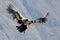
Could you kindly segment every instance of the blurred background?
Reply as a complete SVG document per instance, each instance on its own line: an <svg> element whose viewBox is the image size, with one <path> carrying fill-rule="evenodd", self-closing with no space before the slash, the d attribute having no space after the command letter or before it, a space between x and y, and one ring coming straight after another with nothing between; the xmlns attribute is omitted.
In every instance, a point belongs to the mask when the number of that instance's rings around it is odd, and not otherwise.
<svg viewBox="0 0 60 40"><path fill-rule="evenodd" d="M59 3L60 5L60 0L0 0L0 40L60 40L60 17L59 19L60 15L60 7ZM49 16L47 18L47 22L45 23L41 23L37 24L39 23L35 24L30 24L32 25L28 26L28 28L25 33L24 35L24 33L20 33L16 28L16 25L18 25L16 21L17 20L13 20L12 16L8 14L7 10L6 10L9 4L11 4L15 7L13 7L14 9L19 11L19 13L20 11L22 15L27 18L32 19L39 18L40 17L44 17L48 12L49 14Z"/></svg>

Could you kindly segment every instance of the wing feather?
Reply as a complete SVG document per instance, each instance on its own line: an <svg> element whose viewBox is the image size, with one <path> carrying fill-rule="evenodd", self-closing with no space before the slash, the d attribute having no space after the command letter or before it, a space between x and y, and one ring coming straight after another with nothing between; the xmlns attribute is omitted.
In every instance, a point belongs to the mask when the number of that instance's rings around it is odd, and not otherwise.
<svg viewBox="0 0 60 40"><path fill-rule="evenodd" d="M9 5L7 9L8 13L9 13L13 15L13 19L17 18L15 19L19 20L24 19L24 18L21 14L21 12L19 15L18 11L13 10L12 5Z"/></svg>
<svg viewBox="0 0 60 40"><path fill-rule="evenodd" d="M45 23L47 21L47 17L49 14L48 12L46 16L42 18L38 18L34 20L28 20L26 24L38 23Z"/></svg>
<svg viewBox="0 0 60 40"><path fill-rule="evenodd" d="M38 18L34 20L33 19L33 23L45 23L46 22L46 18Z"/></svg>
<svg viewBox="0 0 60 40"><path fill-rule="evenodd" d="M47 17L49 14L48 12L45 17L41 18L36 18L38 19L33 20L33 23L45 23L47 21Z"/></svg>
<svg viewBox="0 0 60 40"><path fill-rule="evenodd" d="M34 23L45 23L47 21L47 17L49 14L48 12L45 17L41 18L38 18L32 21Z"/></svg>

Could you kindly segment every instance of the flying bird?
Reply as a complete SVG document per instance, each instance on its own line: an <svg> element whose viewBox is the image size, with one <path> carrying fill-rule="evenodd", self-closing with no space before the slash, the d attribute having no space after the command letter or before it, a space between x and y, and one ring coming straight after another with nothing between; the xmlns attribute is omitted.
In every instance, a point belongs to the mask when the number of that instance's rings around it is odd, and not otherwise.
<svg viewBox="0 0 60 40"><path fill-rule="evenodd" d="M27 24L28 25L36 23L45 23L47 19L48 13L47 14L45 17L33 19L32 20L28 19L27 19L20 14L22 13L17 12L19 11L14 10L12 5L9 5L7 9L8 13L12 15L13 19L16 19L18 24L20 24L20 26L16 26L17 30L20 32L25 32L27 28Z"/></svg>

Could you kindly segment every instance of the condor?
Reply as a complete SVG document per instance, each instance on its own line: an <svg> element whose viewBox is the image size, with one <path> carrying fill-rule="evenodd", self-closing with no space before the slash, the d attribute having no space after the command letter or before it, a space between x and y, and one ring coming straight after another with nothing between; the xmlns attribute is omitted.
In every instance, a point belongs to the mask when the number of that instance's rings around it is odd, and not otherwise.
<svg viewBox="0 0 60 40"><path fill-rule="evenodd" d="M31 19L27 19L20 14L22 13L17 12L19 11L14 10L12 5L9 5L7 9L8 13L14 15L12 16L14 20L15 19L18 21L16 22L20 24L20 26L16 26L17 30L20 32L25 32L27 28L27 25L29 25L33 23L33 24L36 23L45 23L47 19L48 13L47 14L45 17L41 18L32 19L31 21Z"/></svg>

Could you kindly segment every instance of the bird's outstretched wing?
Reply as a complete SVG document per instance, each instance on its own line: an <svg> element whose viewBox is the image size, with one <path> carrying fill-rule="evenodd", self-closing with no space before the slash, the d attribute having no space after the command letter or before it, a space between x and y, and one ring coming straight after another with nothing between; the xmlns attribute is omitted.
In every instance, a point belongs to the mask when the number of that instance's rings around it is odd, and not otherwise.
<svg viewBox="0 0 60 40"><path fill-rule="evenodd" d="M24 19L26 18L22 16L20 12L19 14L19 12L14 10L13 7L14 6L10 4L7 9L8 13L11 14L12 14L14 20L15 18L17 20L19 24L21 24L23 19Z"/></svg>
<svg viewBox="0 0 60 40"><path fill-rule="evenodd" d="M27 19L25 19L21 22L25 25L28 25L36 23L45 23L47 20L48 12L46 16L42 18L32 19L33 20Z"/></svg>
<svg viewBox="0 0 60 40"><path fill-rule="evenodd" d="M28 20L26 23L25 21L26 26L28 23L28 25L34 23L32 24L37 23L45 23L47 21L47 17L49 13L48 12L46 16L42 18L38 18L34 20L35 19L32 20Z"/></svg>
<svg viewBox="0 0 60 40"><path fill-rule="evenodd" d="M34 24L35 23L45 23L47 21L47 17L49 13L48 12L46 16L42 18L38 18L34 20L32 20Z"/></svg>
<svg viewBox="0 0 60 40"><path fill-rule="evenodd" d="M13 18L13 19L17 19L18 20L24 19L24 18L21 14L21 12L19 15L18 11L16 11L14 10L12 5L9 5L7 9L8 13L12 14Z"/></svg>

